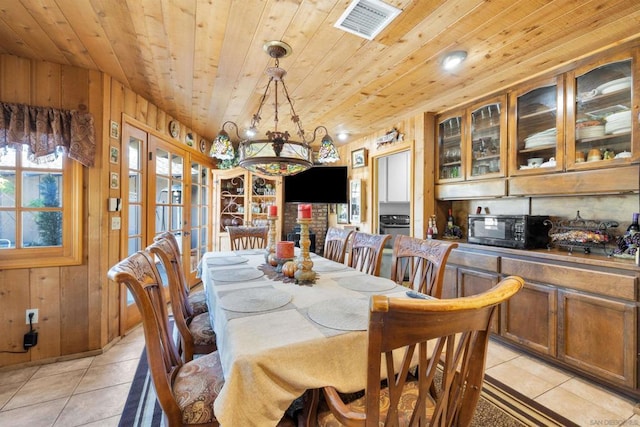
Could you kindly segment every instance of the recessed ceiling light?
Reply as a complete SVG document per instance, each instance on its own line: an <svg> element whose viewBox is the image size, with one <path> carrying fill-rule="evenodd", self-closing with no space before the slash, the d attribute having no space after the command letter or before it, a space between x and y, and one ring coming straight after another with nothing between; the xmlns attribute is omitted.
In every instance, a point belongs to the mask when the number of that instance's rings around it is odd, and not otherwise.
<svg viewBox="0 0 640 427"><path fill-rule="evenodd" d="M345 132L340 132L337 136L337 138L341 141L346 141L348 138L348 134Z"/></svg>
<svg viewBox="0 0 640 427"><path fill-rule="evenodd" d="M467 56L467 51L454 51L447 54L444 58L442 62L442 67L446 70L451 70L455 68L465 60Z"/></svg>

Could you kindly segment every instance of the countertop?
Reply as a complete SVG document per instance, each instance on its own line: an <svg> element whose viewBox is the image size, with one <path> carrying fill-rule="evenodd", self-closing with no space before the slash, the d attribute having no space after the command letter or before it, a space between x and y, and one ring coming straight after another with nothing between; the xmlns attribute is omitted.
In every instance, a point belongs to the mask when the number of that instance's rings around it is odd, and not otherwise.
<svg viewBox="0 0 640 427"><path fill-rule="evenodd" d="M469 243L465 240L442 240L448 242L455 242L459 245L458 249L466 251L489 253L494 253L497 255L506 255L518 257L536 258L540 260L548 260L557 263L564 263L585 265L637 272L640 272L640 267L636 266L634 259L622 258L595 253L585 254L581 248L577 248L571 253L566 249L562 248L540 249L521 250Z"/></svg>

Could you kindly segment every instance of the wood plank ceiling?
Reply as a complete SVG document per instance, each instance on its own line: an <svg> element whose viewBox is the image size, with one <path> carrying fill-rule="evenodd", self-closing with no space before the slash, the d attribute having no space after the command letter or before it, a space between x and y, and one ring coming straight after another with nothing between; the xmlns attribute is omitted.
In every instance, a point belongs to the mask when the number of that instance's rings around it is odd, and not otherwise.
<svg viewBox="0 0 640 427"><path fill-rule="evenodd" d="M212 139L223 122L230 119L247 128L268 80L263 71L274 62L262 51L265 41L282 40L293 46L293 54L279 62L288 73L285 81L307 133L322 123L332 132L345 131L355 138L388 127L408 115L426 111L439 112L529 78L547 70L571 66L570 60L640 36L640 2L636 0L386 0L403 12L372 42L334 28L334 24L350 3L346 0L0 0L0 53L104 71L205 137ZM445 51L466 50L469 58L456 72L441 71L440 62ZM261 130L273 129L272 98L262 114ZM291 132L287 105L280 110L280 128Z"/></svg>

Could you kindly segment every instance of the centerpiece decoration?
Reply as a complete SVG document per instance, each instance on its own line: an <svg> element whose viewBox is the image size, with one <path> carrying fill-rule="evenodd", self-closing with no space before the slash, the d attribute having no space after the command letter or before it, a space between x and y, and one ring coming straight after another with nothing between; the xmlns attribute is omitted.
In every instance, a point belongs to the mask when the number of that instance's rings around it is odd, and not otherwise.
<svg viewBox="0 0 640 427"><path fill-rule="evenodd" d="M297 283L302 284L311 284L315 282L316 276L316 272L312 270L313 264L309 256L310 241L309 236L309 225L312 220L312 209L311 204L299 204L297 221L300 226L300 253L295 262L297 268L294 274Z"/></svg>
<svg viewBox="0 0 640 427"><path fill-rule="evenodd" d="M284 264L294 259L294 242L288 241L280 241L275 244L275 256L274 256L276 271L278 273L282 273L282 268Z"/></svg>
<svg viewBox="0 0 640 427"><path fill-rule="evenodd" d="M269 205L267 212L267 220L269 229L268 233L268 237L265 255L265 262L270 263L272 262L272 258L275 257L276 247L276 228L275 224L278 218L277 213L277 205Z"/></svg>

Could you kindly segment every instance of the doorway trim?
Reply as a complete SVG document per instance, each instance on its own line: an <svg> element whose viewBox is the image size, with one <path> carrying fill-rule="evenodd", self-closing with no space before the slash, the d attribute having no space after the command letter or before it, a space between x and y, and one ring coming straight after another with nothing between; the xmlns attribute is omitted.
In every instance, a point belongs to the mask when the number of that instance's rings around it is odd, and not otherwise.
<svg viewBox="0 0 640 427"><path fill-rule="evenodd" d="M408 144L404 144L400 146L394 147L384 151L379 152L371 156L371 171L372 205L371 209L372 219L372 233L377 234L379 227L379 216L378 177L379 173L378 166L378 159L384 157L405 151L409 151L410 164L409 169L410 178L409 183L409 197L411 221L410 224L410 236L414 235L414 198L415 178L414 174L415 166L414 154L415 152L414 141L410 141Z"/></svg>

